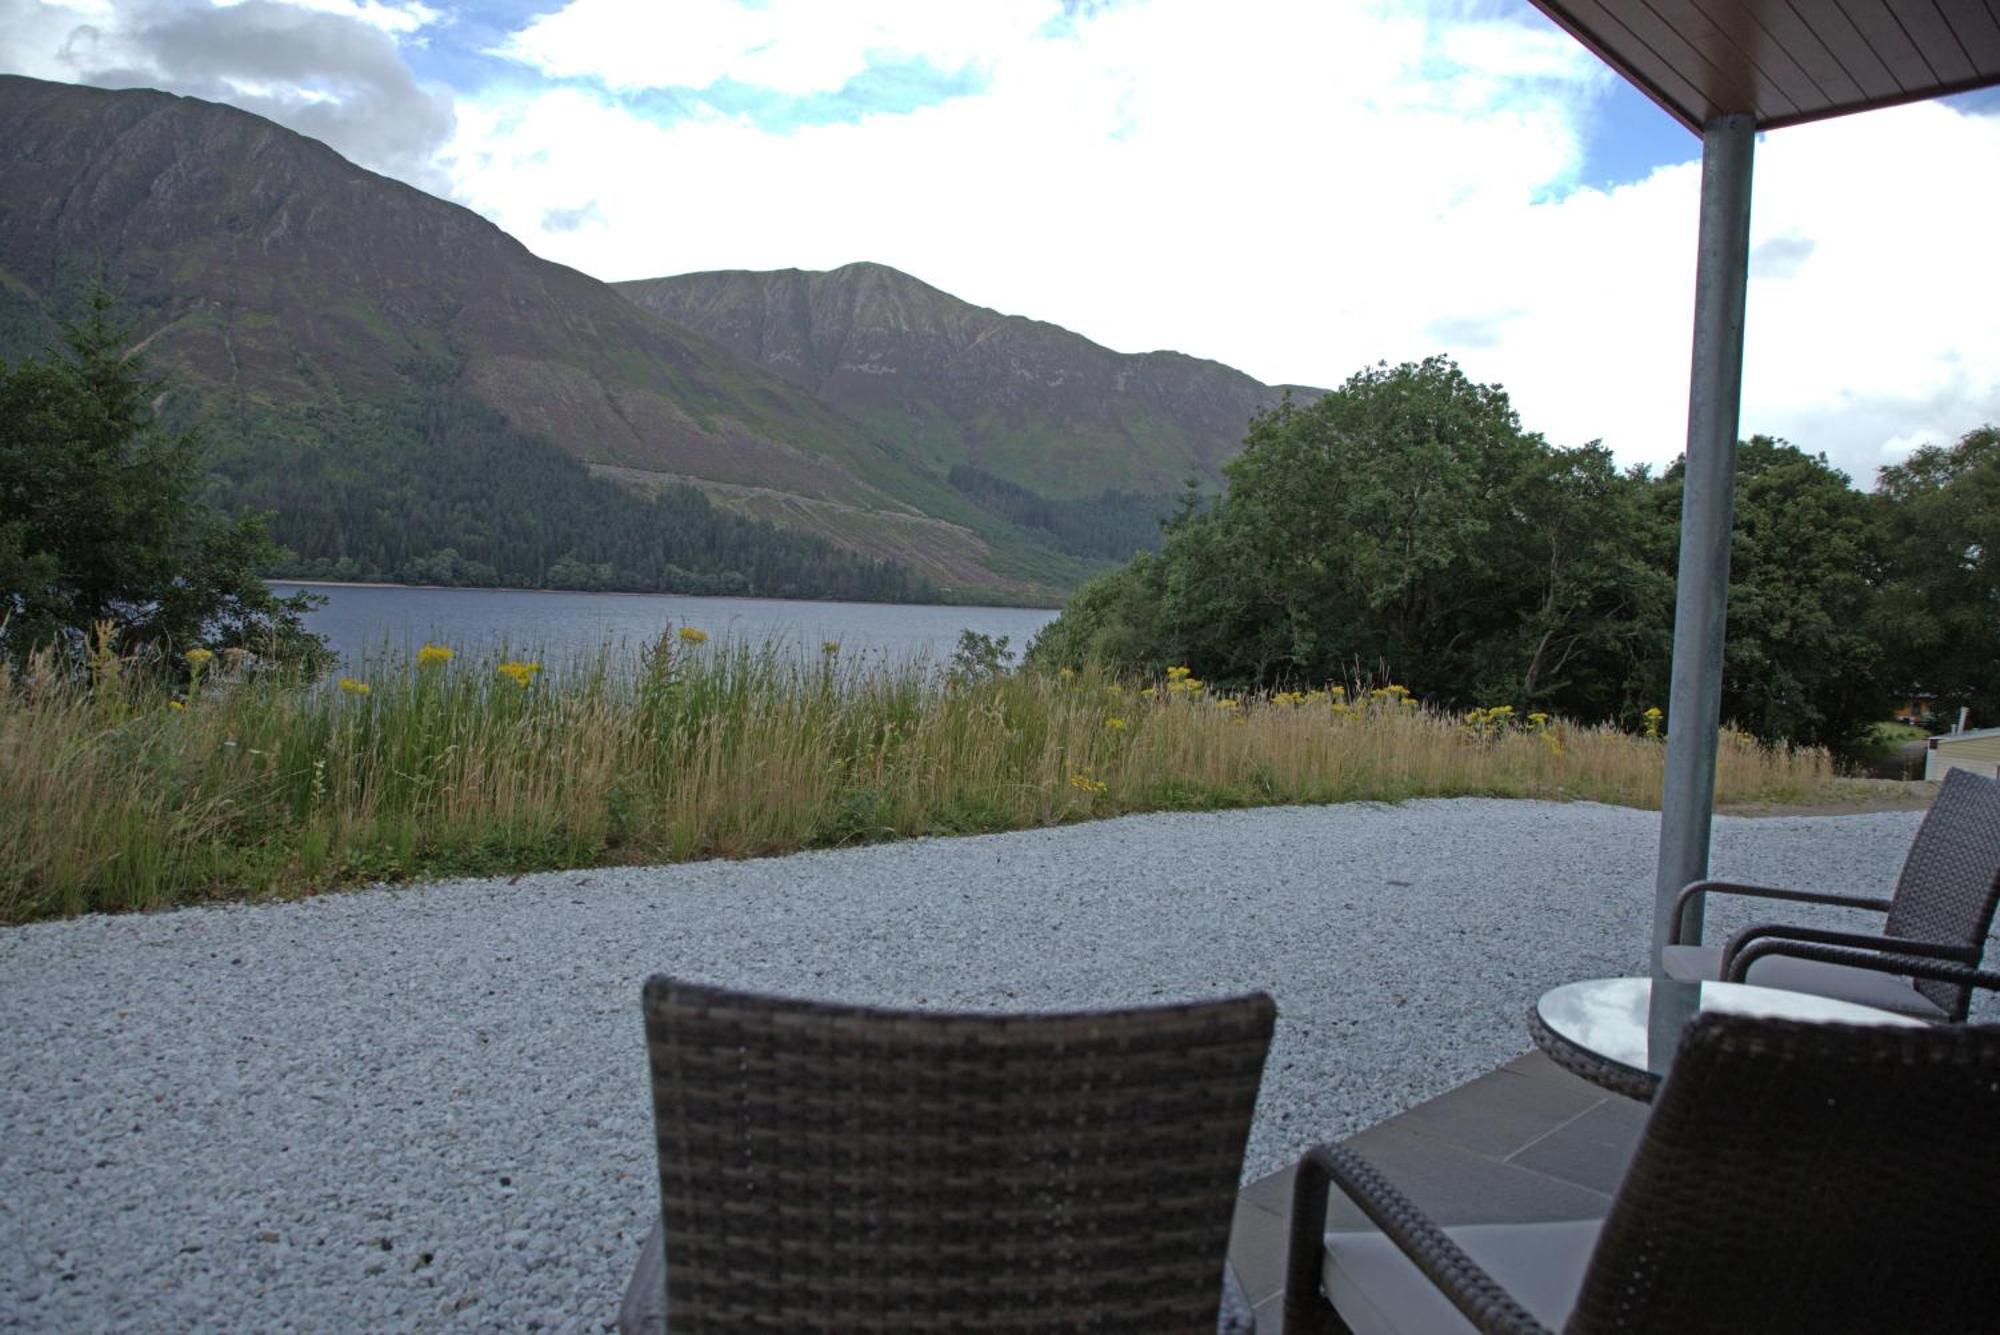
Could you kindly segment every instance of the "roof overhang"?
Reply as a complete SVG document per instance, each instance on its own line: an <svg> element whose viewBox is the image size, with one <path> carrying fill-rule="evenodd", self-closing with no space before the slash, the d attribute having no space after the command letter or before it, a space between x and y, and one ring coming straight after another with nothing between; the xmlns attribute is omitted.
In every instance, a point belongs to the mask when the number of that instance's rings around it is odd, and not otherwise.
<svg viewBox="0 0 2000 1335"><path fill-rule="evenodd" d="M1762 130L2000 84L2000 0L1532 0L1532 4L1698 135L1717 116L1748 113Z"/></svg>

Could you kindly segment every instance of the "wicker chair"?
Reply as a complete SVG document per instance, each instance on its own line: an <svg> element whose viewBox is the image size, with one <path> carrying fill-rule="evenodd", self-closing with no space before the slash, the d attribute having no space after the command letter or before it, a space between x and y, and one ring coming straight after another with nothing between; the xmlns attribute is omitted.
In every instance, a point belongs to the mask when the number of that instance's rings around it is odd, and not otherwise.
<svg viewBox="0 0 2000 1335"><path fill-rule="evenodd" d="M1720 947L1668 943L1661 964L1667 977L1691 981L1723 979L1825 995L1932 1020L1963 1021L2000 895L2000 781L1957 768L1947 774L1912 843L1892 899L1704 881L1682 890L1676 912L1696 895L1726 893L1885 912L1884 933L1877 935L1780 924L1761 924L1742 929ZM1918 978L1915 962L1930 963Z"/></svg>
<svg viewBox="0 0 2000 1335"><path fill-rule="evenodd" d="M643 989L659 1165L664 1267L635 1275L622 1324L684 1332L929 1330L1199 1332L1250 1328L1240 1289L1225 1303L1225 1260L1246 1142L1277 1009L1267 994L1131 1011L1017 1016L876 1010L731 992L654 976Z"/></svg>
<svg viewBox="0 0 2000 1335"><path fill-rule="evenodd" d="M1823 1026L1709 1013L1692 1021L1606 1220L1440 1230L1350 1149L1321 1146L1301 1161L1295 1186L1285 1325L1287 1335L1326 1331L1645 1332L1990 1331L2000 1317L2000 1234L1990 1218L2000 1182L2000 1026ZM1329 1179L1357 1203L1381 1232L1323 1234Z"/></svg>

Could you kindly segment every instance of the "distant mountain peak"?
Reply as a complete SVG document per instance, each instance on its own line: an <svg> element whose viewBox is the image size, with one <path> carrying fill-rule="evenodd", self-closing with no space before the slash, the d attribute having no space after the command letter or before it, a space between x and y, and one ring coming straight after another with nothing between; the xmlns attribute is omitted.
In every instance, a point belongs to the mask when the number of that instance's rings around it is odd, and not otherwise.
<svg viewBox="0 0 2000 1335"><path fill-rule="evenodd" d="M941 471L968 465L1042 495L1077 498L1116 489L1156 495L1174 491L1190 474L1218 480L1222 463L1239 449L1250 415L1277 402L1284 392L1219 363L1173 352L1121 354L1057 325L974 305L889 265L864 259L831 270L715 271L615 284L645 309L718 342L916 450Z"/></svg>

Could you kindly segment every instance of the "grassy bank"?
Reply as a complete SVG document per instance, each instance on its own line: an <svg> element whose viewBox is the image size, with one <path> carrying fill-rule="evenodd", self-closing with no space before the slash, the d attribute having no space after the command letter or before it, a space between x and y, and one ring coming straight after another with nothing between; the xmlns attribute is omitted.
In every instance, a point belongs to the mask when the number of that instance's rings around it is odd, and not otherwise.
<svg viewBox="0 0 2000 1335"><path fill-rule="evenodd" d="M603 656L553 671L425 649L422 662L380 660L356 677L310 685L236 675L222 658L200 662L192 685L153 677L105 652L79 677L32 669L0 690L0 921L316 890L370 880L764 854L918 835L1009 830L1132 812L1462 795L1573 798L1656 806L1664 751L1658 740L1534 717L1442 717L1389 688L1351 701L1340 691L1223 700L1181 675L1148 685L1098 677L1018 675L950 683L919 665L854 669L832 645L814 663L674 638L651 652L636 673ZM1827 801L1834 775L1821 751L1773 752L1733 735L1724 747L1718 793L1723 802Z"/></svg>

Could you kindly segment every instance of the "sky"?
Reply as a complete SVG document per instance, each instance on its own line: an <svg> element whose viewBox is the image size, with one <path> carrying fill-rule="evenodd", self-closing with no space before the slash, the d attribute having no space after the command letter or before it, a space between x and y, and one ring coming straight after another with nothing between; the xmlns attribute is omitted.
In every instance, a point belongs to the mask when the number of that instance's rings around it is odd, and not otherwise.
<svg viewBox="0 0 2000 1335"><path fill-rule="evenodd" d="M1700 143L1521 0L542 0L0 0L0 71L109 87L150 86L234 104L326 141L355 162L473 208L541 255L610 281L719 268L827 268L862 259L891 265L977 304L1058 323L1122 352L1170 348L1226 362L1266 381L1334 386L1365 367L1448 353L1476 380L1504 385L1527 427L1566 447L1601 439L1625 465L1665 466L1684 448ZM1880 466L2000 418L2000 94L1989 92L1770 132L1758 139L1742 430L1787 438L1870 486Z"/></svg>

